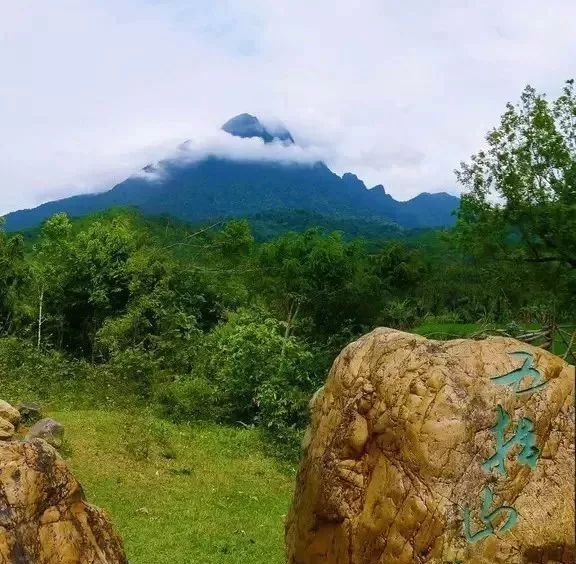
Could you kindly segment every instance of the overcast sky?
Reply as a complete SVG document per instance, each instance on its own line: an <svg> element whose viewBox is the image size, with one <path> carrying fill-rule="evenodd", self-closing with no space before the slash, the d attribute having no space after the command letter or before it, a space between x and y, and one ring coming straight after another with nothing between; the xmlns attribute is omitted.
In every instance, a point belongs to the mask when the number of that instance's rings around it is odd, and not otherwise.
<svg viewBox="0 0 576 564"><path fill-rule="evenodd" d="M480 148L485 132L496 123L507 101L517 99L526 82L552 95L558 92L564 80L576 75L575 0L354 0L203 0L0 0L0 214L66 195L105 189L139 168L166 155L183 140L192 139L197 147L214 143L213 135L224 121L241 111L283 120L297 140L315 155L323 155L335 172L353 171L370 186L382 183L393 196L404 200L422 191L459 192L452 172L459 162Z"/></svg>

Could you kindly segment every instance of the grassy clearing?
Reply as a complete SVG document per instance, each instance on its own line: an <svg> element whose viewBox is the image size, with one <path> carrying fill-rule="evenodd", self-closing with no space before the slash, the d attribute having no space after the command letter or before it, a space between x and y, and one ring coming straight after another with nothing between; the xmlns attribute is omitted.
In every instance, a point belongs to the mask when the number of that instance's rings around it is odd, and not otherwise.
<svg viewBox="0 0 576 564"><path fill-rule="evenodd" d="M454 338L462 338L467 337L482 330L494 329L492 325L486 325L471 323L466 324L453 322L449 323L433 322L426 322L412 329L412 332L433 339L442 340L446 340Z"/></svg>
<svg viewBox="0 0 576 564"><path fill-rule="evenodd" d="M294 469L280 466L275 460L265 455L257 431L219 426L195 426L175 425L148 415L100 411L60 411L49 414L65 425L67 441L64 453L77 477L83 485L89 501L107 510L124 540L130 564L283 563L283 523L293 491Z"/></svg>
<svg viewBox="0 0 576 564"><path fill-rule="evenodd" d="M432 339L443 340L447 340L457 338L465 338L482 331L488 331L496 329L496 325L490 324L474 324L429 322L420 325L412 329L412 332ZM557 332L554 337L554 341L550 350L557 355L562 356L566 353L567 349L566 337L562 338ZM537 325L527 325L521 326L521 329L528 331L539 328ZM563 326L569 333L573 333L576 329L576 325L567 325ZM576 360L572 355L567 355L566 361L573 364ZM536 341L535 345L541 344Z"/></svg>

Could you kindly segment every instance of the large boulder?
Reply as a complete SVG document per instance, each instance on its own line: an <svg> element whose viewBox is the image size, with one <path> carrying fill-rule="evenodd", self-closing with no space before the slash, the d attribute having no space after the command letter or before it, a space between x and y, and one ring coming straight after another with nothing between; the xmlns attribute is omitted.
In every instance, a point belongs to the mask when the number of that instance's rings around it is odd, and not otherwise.
<svg viewBox="0 0 576 564"><path fill-rule="evenodd" d="M25 441L11 440L0 442L0 564L127 564L121 541L104 512L90 505L86 501L81 487L55 449L45 441L39 438Z"/></svg>
<svg viewBox="0 0 576 564"><path fill-rule="evenodd" d="M334 363L326 384L311 401L311 424L306 436L294 499L286 524L286 545L289 564L382 564L466 562L475 564L568 563L576 562L574 547L574 368L550 353L509 338L440 342L389 329L378 329L346 347Z"/></svg>

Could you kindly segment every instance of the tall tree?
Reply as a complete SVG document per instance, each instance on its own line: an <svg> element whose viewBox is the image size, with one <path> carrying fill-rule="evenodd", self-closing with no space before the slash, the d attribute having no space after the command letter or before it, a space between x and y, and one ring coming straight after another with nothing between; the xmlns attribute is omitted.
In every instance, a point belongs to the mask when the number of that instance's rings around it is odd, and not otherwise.
<svg viewBox="0 0 576 564"><path fill-rule="evenodd" d="M361 242L355 241L348 243L338 231L324 236L319 229L312 229L302 233L289 233L265 244L260 249L258 260L261 270L259 282L264 285L263 291L268 294L274 308L286 321L286 336L290 335L298 322L307 319L312 333L324 336L334 334L349 326L357 328L371 324L376 317L381 297L381 282L374 273L366 252Z"/></svg>
<svg viewBox="0 0 576 564"><path fill-rule="evenodd" d="M558 98L550 102L530 86L525 89L518 104L508 104L499 126L488 133L486 149L479 152L456 171L457 177L467 191L463 196L457 225L460 241L467 247L499 259L543 263L555 263L563 268L574 269L576 265L576 96L573 80L568 80Z"/></svg>
<svg viewBox="0 0 576 564"><path fill-rule="evenodd" d="M2 229L3 223L0 217L0 333L9 332L12 328L16 317L19 317L20 296L29 276L29 272L26 264L24 260L24 246L22 237L19 235L8 236Z"/></svg>
<svg viewBox="0 0 576 564"><path fill-rule="evenodd" d="M108 222L94 221L84 228L76 231L66 214L56 214L44 224L33 254L33 266L38 307L38 343L43 339L43 325L50 329L51 342L75 353L92 357L95 336L106 317L124 311L128 300L130 277L127 267L128 260L138 247L140 235L128 218L117 217Z"/></svg>
<svg viewBox="0 0 576 564"><path fill-rule="evenodd" d="M38 238L33 247L33 259L32 263L33 281L33 293L36 299L36 344L39 349L43 338L43 328L46 322L57 335L59 340L57 344L61 345L64 319L63 312L66 296L63 290L64 281L68 274L70 268L72 227L72 223L66 214L60 212L48 219L43 225Z"/></svg>

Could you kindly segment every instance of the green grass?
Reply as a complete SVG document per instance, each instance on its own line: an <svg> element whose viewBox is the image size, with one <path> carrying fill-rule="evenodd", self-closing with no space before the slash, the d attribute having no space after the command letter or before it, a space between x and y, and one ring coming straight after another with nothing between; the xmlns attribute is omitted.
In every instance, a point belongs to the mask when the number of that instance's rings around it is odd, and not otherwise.
<svg viewBox="0 0 576 564"><path fill-rule="evenodd" d="M452 322L448 323L436 322L427 322L416 327L411 330L413 333L435 339L442 340L453 338L460 338L467 337L482 330L490 329L494 328L490 325L484 325L473 323L460 323Z"/></svg>
<svg viewBox="0 0 576 564"><path fill-rule="evenodd" d="M568 347L564 339L560 336L556 335L554 339L553 348L553 352L558 355L563 356L566 352ZM572 354L568 354L566 360L570 363L574 364L576 361L576 357ZM576 326L572 325L565 328L568 333L573 334L576 330ZM564 338L569 340L571 338L565 336ZM574 342L571 350L574 351Z"/></svg>
<svg viewBox="0 0 576 564"><path fill-rule="evenodd" d="M212 425L195 426L175 425L148 415L102 411L60 411L49 414L66 426L66 441L64 454L85 490L89 502L105 509L124 540L130 564L280 563L284 562L283 545L283 528L294 485L294 469L280 465L265 454L257 431Z"/></svg>
<svg viewBox="0 0 576 564"><path fill-rule="evenodd" d="M412 332L432 339L443 340L458 338L465 338L482 331L488 331L496 329L497 325L491 324L457 323L427 322L413 328ZM559 334L555 334L551 350L556 355L563 356L567 350L567 346L565 342ZM537 329L537 325L524 324L521 328L526 331ZM576 331L576 325L563 326L570 334ZM566 361L573 364L576 360L572 355L567 355ZM541 344L541 340L532 344L538 345Z"/></svg>

